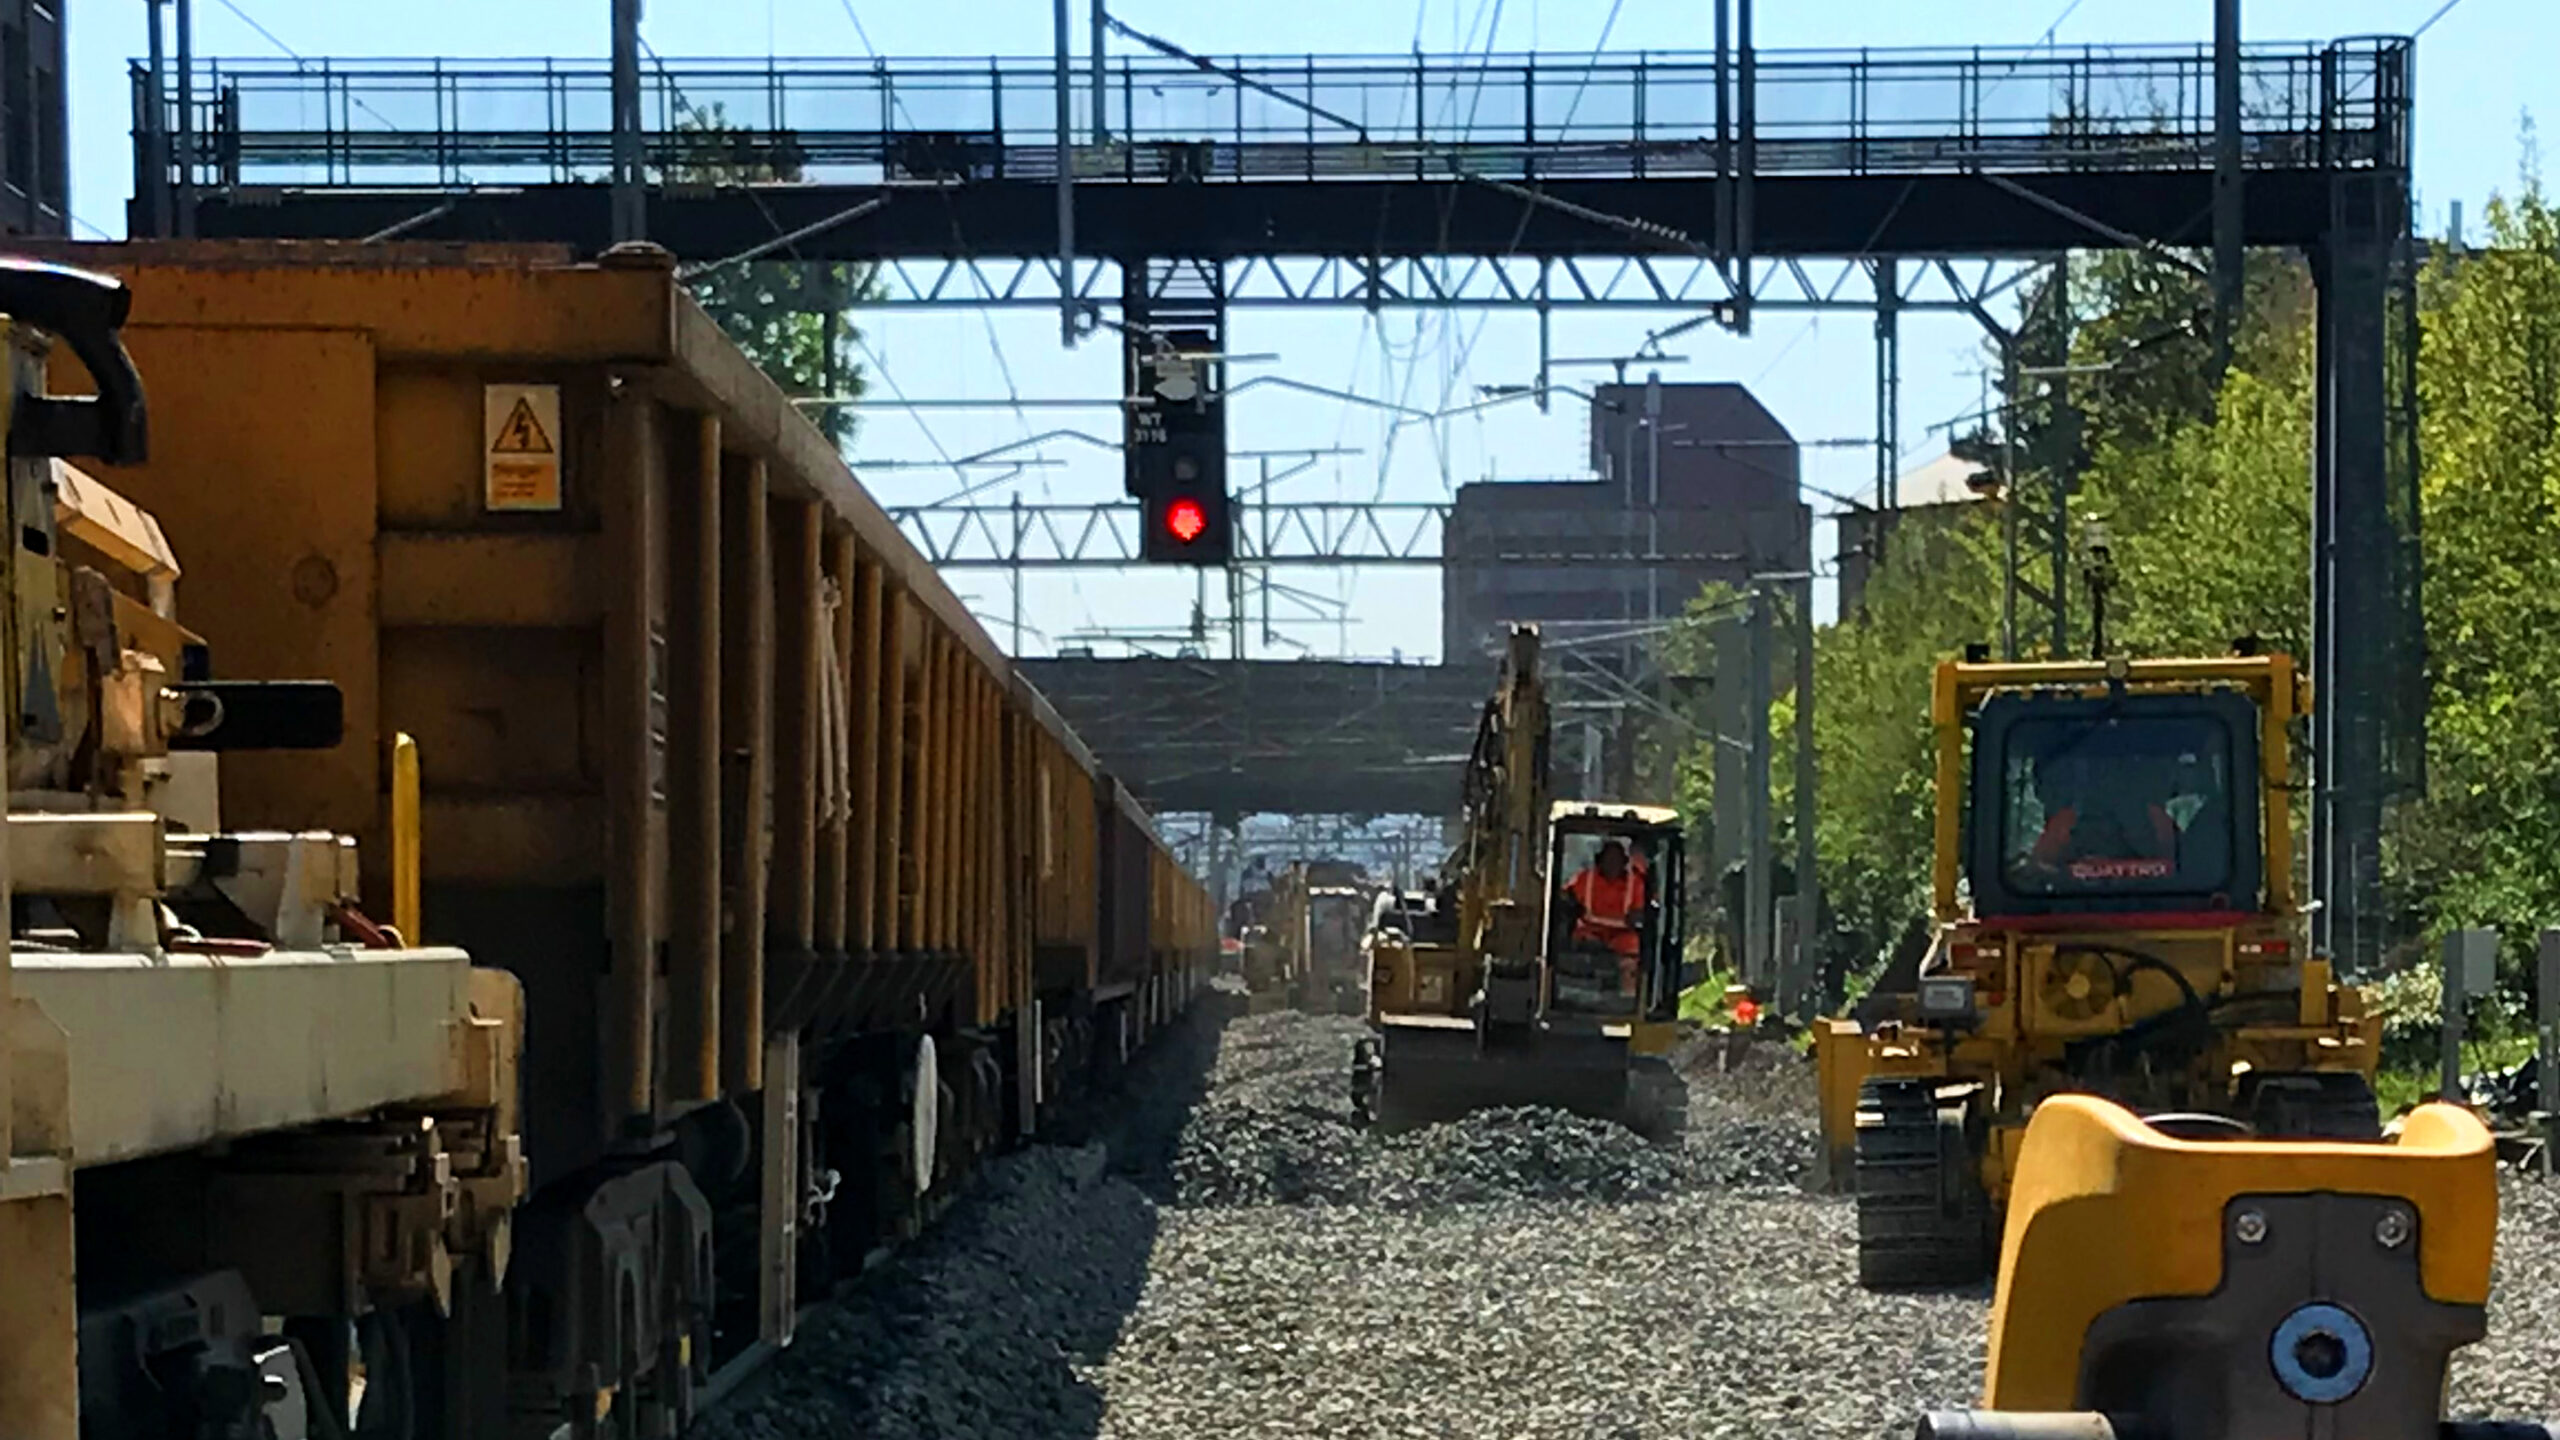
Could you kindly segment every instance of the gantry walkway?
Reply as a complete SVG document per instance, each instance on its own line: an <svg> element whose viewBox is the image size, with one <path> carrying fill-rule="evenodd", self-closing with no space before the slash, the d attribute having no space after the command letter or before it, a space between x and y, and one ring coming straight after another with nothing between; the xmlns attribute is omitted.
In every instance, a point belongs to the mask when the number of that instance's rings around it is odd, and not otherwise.
<svg viewBox="0 0 2560 1440"><path fill-rule="evenodd" d="M1758 53L1749 63L1703 55L1237 58L1207 70L1170 59L1122 58L1075 74L1068 104L1080 250L1090 254L1347 256L1745 253L1767 255L1983 254L2203 236L2213 165L2211 50L2202 46ZM893 202L795 243L803 257L1039 256L1056 252L1057 74L1046 58L658 62L641 74L651 234L684 255L725 254L884 196ZM152 116L169 115L171 163L193 178L204 233L271 236L371 233L423 215L419 191L442 192L413 235L603 242L609 225L610 73L603 61L203 61L195 66L185 134L136 69L138 157L153 162ZM2327 221L2326 179L2342 171L2402 172L2409 161L2406 41L2250 46L2241 67L2251 243L2310 244Z"/></svg>

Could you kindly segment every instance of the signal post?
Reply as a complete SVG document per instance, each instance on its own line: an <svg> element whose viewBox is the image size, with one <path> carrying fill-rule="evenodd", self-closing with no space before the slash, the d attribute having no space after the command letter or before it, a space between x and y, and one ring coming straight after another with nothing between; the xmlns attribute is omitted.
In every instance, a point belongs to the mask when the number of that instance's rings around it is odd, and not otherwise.
<svg viewBox="0 0 2560 1440"><path fill-rule="evenodd" d="M1228 478L1225 404L1224 303L1217 284L1184 284L1217 272L1185 261L1124 265L1129 281L1123 307L1131 322L1124 332L1125 373L1124 446L1126 491L1141 503L1140 558L1147 563L1226 567L1232 562L1234 536Z"/></svg>

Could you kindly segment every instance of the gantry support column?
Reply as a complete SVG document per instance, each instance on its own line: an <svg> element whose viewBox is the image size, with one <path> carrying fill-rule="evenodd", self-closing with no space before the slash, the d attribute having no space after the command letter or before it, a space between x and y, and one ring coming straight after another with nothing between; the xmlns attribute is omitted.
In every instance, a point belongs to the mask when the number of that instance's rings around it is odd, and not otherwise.
<svg viewBox="0 0 2560 1440"><path fill-rule="evenodd" d="M2332 957L2347 978L2373 974L2386 947L2379 848L2386 801L2412 776L2423 733L2423 634L2416 616L2415 450L2409 369L2394 356L2395 270L2408 242L2406 191L2397 175L2342 174L2334 184L2331 237L2313 256L2318 289L2312 587L2313 789L2310 858L2314 949Z"/></svg>

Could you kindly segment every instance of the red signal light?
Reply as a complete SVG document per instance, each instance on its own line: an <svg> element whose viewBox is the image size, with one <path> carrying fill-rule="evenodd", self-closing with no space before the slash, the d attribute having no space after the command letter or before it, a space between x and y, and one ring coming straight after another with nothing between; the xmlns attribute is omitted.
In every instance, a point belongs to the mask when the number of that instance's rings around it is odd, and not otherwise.
<svg viewBox="0 0 2560 1440"><path fill-rule="evenodd" d="M1208 518L1202 505L1195 499L1185 497L1174 500L1165 511L1165 525L1169 532L1184 544L1190 544L1205 532L1208 526Z"/></svg>

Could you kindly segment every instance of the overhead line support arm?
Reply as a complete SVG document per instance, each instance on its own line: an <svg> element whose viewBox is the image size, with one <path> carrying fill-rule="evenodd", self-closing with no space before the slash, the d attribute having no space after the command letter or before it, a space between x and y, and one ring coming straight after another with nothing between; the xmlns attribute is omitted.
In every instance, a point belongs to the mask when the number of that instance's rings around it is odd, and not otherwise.
<svg viewBox="0 0 2560 1440"><path fill-rule="evenodd" d="M1238 68L1226 66L1130 26L1105 12L1100 19L1113 32L1172 58L1186 62L1207 73L1214 74L1353 132L1361 143L1368 143L1368 132L1362 124L1262 82Z"/></svg>

